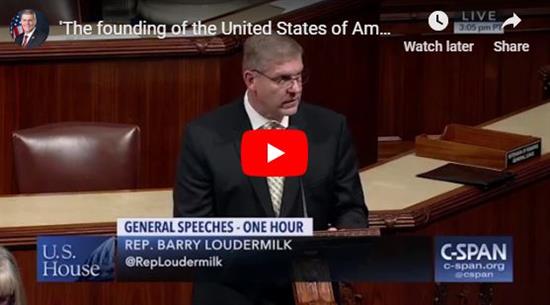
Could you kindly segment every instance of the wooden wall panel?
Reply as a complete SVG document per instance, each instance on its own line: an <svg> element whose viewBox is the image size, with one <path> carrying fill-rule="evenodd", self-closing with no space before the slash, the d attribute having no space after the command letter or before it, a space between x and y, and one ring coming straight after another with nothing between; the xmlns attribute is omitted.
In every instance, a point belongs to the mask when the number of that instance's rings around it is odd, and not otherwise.
<svg viewBox="0 0 550 305"><path fill-rule="evenodd" d="M550 65L541 68L540 71L541 78L543 82L542 95L543 93L543 99L550 99Z"/></svg>
<svg viewBox="0 0 550 305"><path fill-rule="evenodd" d="M18 98L15 93L14 87L18 86L19 80L14 74L16 69L12 66L7 66L0 69L0 93L1 99L0 106L0 140L2 144L0 144L0 193L5 194L12 193L16 182L12 178L13 168L14 164L12 155L11 142L13 127L18 125L18 117L15 105Z"/></svg>
<svg viewBox="0 0 550 305"><path fill-rule="evenodd" d="M376 124L376 109L378 78L376 71L378 70L377 55L377 48L373 48L377 43L374 39L360 38L344 38L328 37L323 39L311 38L300 40L305 50L305 64L310 74L310 80L304 87L304 100L321 105L339 112L346 116L354 141L355 147L362 165L372 164L377 161L376 132L373 128Z"/></svg>
<svg viewBox="0 0 550 305"><path fill-rule="evenodd" d="M243 38L226 36L209 38L119 40L52 42L33 50L22 50L12 44L0 44L0 74L5 80L0 93L0 110L3 118L9 118L1 123L0 154L0 193L15 193L14 174L11 141L11 131L49 123L74 120L130 123L139 125L142 129L141 188L172 187L182 130L189 121L219 106L243 95L245 87L242 82L240 44ZM316 72L314 79L305 89L305 98L313 103L323 105L347 116L359 155L360 166L376 162L376 118L377 50L376 39L349 39L333 37L325 38L297 37L305 45L307 65ZM348 19L376 23L378 14L376 1L329 1L315 6L313 10L297 11L281 18L293 22L330 23Z"/></svg>
<svg viewBox="0 0 550 305"><path fill-rule="evenodd" d="M137 124L142 130L142 148L141 187L172 187L182 128L192 119L236 98L242 97L245 88L242 82L240 64L241 54L237 52L224 56L110 59L81 59L8 63L0 64L0 75L12 80L14 85L10 86L3 82L0 100L2 115L7 119L2 121L2 144L0 151L3 168L0 172L0 192L5 193L14 193L11 134L15 130L61 121L101 121ZM363 166L376 161L375 99L369 99L376 87L372 77L354 73L355 66L350 64L357 56L368 52L369 45L359 49L354 41L314 40L303 40L311 55L308 61L315 74L313 82L306 85L304 97L314 103L322 105L347 115ZM337 60L330 62L329 58L337 58L339 53L344 53L349 64L343 65ZM377 64L372 55L368 61L357 61L356 65L365 66ZM325 48L330 55L315 53L317 48ZM337 79L332 78L335 74L341 76ZM338 43L338 48L330 46Z"/></svg>
<svg viewBox="0 0 550 305"><path fill-rule="evenodd" d="M221 94L220 99L222 104L230 103L236 99L243 97L246 87L242 78L242 52L235 52L229 55L225 58L224 63L220 68L220 90Z"/></svg>
<svg viewBox="0 0 550 305"><path fill-rule="evenodd" d="M493 35L463 36L445 34L431 35L423 35L413 34L380 39L380 79L378 113L378 135L383 136L397 135L409 140L421 133L440 134L447 123L458 123L476 125L522 108L539 103L542 101L540 67L550 63L550 30L531 31L508 33L502 36ZM404 40L413 41L452 41L475 42L474 51L470 53L405 53L403 46ZM528 54L498 53L493 51L493 41L503 39L509 42L530 42L531 50Z"/></svg>
<svg viewBox="0 0 550 305"><path fill-rule="evenodd" d="M179 149L181 132L186 122L207 111L214 109L220 102L219 83L220 79L219 66L222 59L214 57L204 57L191 59L179 58L157 59L95 60L82 60L11 64L0 66L0 75L6 75L6 79L12 79L15 84L0 92L0 101L2 112L2 143L0 153L3 168L0 172L0 188L4 194L13 192L13 177L11 137L12 131L60 121L100 121L136 124L142 128L142 148L141 187L167 187L172 185L175 177L175 163Z"/></svg>
<svg viewBox="0 0 550 305"><path fill-rule="evenodd" d="M383 0L381 8L382 12L408 12L411 10L419 11L417 10L433 11L435 6L436 8L442 10L491 10L509 8L514 8L545 7L548 3L544 0L524 0L520 1L516 0Z"/></svg>

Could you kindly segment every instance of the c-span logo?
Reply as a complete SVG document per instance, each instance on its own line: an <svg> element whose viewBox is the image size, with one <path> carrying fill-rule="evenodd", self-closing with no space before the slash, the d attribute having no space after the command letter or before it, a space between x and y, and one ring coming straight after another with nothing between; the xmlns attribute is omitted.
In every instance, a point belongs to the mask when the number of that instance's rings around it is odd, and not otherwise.
<svg viewBox="0 0 550 305"><path fill-rule="evenodd" d="M513 282L513 244L511 236L437 236L435 240L435 282Z"/></svg>

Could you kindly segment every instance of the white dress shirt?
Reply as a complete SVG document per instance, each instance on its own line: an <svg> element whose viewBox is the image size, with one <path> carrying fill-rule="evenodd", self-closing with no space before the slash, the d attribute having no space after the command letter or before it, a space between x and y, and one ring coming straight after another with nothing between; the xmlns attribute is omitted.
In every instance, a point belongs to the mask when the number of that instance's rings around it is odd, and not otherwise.
<svg viewBox="0 0 550 305"><path fill-rule="evenodd" d="M248 91L246 91L244 95L244 102L245 110L247 114L251 124L253 130L255 130L265 125L265 124L274 120L266 118L257 112L252 106L249 101L248 96ZM284 116L279 124L283 126L284 128L288 128L289 124L289 116Z"/></svg>
<svg viewBox="0 0 550 305"><path fill-rule="evenodd" d="M36 26L31 32L27 34L28 33L23 34L25 35L23 38L23 42L22 40L23 46L25 46L25 41L26 39L26 43L27 45L30 41L32 36L36 30Z"/></svg>

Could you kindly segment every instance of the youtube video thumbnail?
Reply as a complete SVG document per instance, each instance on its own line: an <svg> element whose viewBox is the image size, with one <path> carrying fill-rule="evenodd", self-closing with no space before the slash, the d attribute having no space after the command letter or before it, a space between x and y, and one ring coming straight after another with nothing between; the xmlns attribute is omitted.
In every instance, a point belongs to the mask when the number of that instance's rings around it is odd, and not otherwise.
<svg viewBox="0 0 550 305"><path fill-rule="evenodd" d="M550 285L550 235L546 230L550 215L550 81L550 5L549 1L312 0L58 0L5 0L0 3L0 283L0 305L261 305L476 304L483 305L550 304L550 296L545 292Z"/></svg>

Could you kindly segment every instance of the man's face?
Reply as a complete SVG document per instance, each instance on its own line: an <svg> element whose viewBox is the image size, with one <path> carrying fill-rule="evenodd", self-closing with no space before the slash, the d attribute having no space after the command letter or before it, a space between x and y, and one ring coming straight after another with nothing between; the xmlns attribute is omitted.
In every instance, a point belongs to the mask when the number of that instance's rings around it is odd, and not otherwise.
<svg viewBox="0 0 550 305"><path fill-rule="evenodd" d="M303 65L301 56L271 64L263 71L245 71L245 81L252 97L249 96L251 103L258 112L268 119L281 120L283 116L289 116L296 113L300 102L302 91L301 74L303 70Z"/></svg>
<svg viewBox="0 0 550 305"><path fill-rule="evenodd" d="M36 19L34 15L32 14L23 14L21 20L22 26L25 33L29 33L35 28L36 24Z"/></svg>

